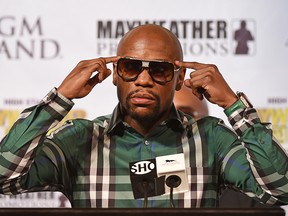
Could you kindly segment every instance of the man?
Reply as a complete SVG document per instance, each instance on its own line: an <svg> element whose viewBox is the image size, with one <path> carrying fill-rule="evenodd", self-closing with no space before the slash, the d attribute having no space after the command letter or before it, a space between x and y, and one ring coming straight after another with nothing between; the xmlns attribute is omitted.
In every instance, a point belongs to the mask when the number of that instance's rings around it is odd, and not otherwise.
<svg viewBox="0 0 288 216"><path fill-rule="evenodd" d="M265 203L279 205L288 203L287 156L273 137L267 124L262 124L253 108L238 98L243 95L236 95L225 81L216 66L194 62L183 62L182 48L177 38L168 30L156 25L144 25L135 28L124 35L119 43L116 57L99 58L80 62L64 80L58 88L54 88L41 102L38 106L25 110L22 115L1 143L0 174L0 193L13 194L31 191L48 190L57 190L63 192L71 202L72 207L142 207L144 201L147 207L169 207L171 201L167 195L150 197L148 201L144 199L134 199L129 174L129 163L141 160L147 160L161 156L183 153L185 157L186 172L188 176L189 190L175 195L175 207L216 207L222 186L228 184ZM70 121L46 138L46 132L61 120L73 106L72 99L85 97L93 88L107 78L111 72L107 67L107 63L113 63L113 83L117 88L119 103L112 115L102 116L92 121L81 119ZM223 108L237 134L224 125L221 120L211 117L196 121L189 116L176 111L173 102L174 92L180 90L183 84L186 69L194 70L185 83L198 98L206 97L209 101Z"/></svg>

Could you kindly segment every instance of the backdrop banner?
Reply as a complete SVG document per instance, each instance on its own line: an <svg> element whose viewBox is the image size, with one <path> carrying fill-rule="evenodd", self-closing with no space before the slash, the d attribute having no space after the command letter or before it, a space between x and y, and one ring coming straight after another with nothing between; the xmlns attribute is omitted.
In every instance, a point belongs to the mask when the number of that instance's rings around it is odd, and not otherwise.
<svg viewBox="0 0 288 216"><path fill-rule="evenodd" d="M134 27L146 23L155 23L163 26L173 31L181 41L184 52L184 60L215 64L234 91L243 91L250 99L264 122L271 122L275 135L287 151L288 149L288 139L287 134L288 120L287 85L288 59L288 15L287 11L288 1L284 0L200 0L159 0L155 1L139 0L135 1L127 0L108 0L104 1L80 0L0 0L0 139L3 138L24 108L37 104L53 87L57 87L79 61L99 57L114 56L119 39L129 30ZM75 106L64 120L78 117L92 119L100 115L111 113L117 103L116 89L110 77L93 90L87 97L75 101ZM7 196L0 196L0 207L31 206L35 207L42 206L49 207L70 207L60 193L46 193L40 192L27 195ZM209 111L211 115L221 118L229 125L222 109L216 105L209 103ZM190 73L188 69L186 76Z"/></svg>

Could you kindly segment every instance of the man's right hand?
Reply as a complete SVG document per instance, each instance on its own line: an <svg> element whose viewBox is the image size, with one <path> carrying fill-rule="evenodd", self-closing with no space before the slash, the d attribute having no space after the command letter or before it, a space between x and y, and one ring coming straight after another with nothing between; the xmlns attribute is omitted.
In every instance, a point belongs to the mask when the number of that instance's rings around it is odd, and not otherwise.
<svg viewBox="0 0 288 216"><path fill-rule="evenodd" d="M57 89L57 91L65 97L69 99L80 98L87 96L89 94L96 84L100 83L104 80L111 74L111 70L107 68L107 64L116 62L120 58L116 56L112 56L114 57L100 58L80 61L74 69L68 75ZM98 73L92 76L94 72Z"/></svg>

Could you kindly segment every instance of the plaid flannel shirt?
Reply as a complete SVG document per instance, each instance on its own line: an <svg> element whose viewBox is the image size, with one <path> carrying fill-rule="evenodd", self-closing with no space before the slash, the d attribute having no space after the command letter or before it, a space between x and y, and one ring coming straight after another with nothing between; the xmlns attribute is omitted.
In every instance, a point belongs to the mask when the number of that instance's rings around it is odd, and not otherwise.
<svg viewBox="0 0 288 216"><path fill-rule="evenodd" d="M138 133L126 123L122 121L118 105L111 115L99 117L92 121L81 119L69 120L61 127L48 136L46 132L60 122L73 106L72 102L59 95L55 88L36 106L26 109L1 142L0 149L0 194L15 194L36 191L60 191L66 195L73 207L127 208L142 207L144 199L134 199L129 176L129 162L154 158L158 156L180 153L184 153L190 191L174 195L175 208L204 207L218 207L218 198L222 189L227 186L235 188L240 191L265 203L273 205L288 205L287 155L280 145L274 138L268 124L261 123L254 109L250 108L236 110L228 117L234 131L227 127L220 119L212 117L206 117L197 121L172 107L171 116L148 135L144 137ZM148 207L169 207L169 195L149 197Z"/></svg>

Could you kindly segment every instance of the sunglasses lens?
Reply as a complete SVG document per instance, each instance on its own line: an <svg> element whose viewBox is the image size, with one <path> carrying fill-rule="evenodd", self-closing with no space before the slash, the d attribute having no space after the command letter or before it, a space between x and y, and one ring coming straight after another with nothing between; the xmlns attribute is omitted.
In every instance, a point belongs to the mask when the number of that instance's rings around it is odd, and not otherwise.
<svg viewBox="0 0 288 216"><path fill-rule="evenodd" d="M160 83L165 83L170 81L173 79L174 71L174 66L172 63L166 62L155 62L151 61L149 65L150 74L153 78L156 81Z"/></svg>
<svg viewBox="0 0 288 216"><path fill-rule="evenodd" d="M123 79L127 81L134 80L142 70L142 62L141 60L127 59L120 59L117 64L118 66L117 73L118 71L119 76L123 78Z"/></svg>
<svg viewBox="0 0 288 216"><path fill-rule="evenodd" d="M133 81L135 81L140 73L142 72L144 68L149 68L149 73L153 80L158 83L160 84L164 84L172 80L174 75L174 66L172 63L168 62L149 61L145 61L134 59L123 58L118 60L117 67L117 72L120 77L124 80L128 82Z"/></svg>

